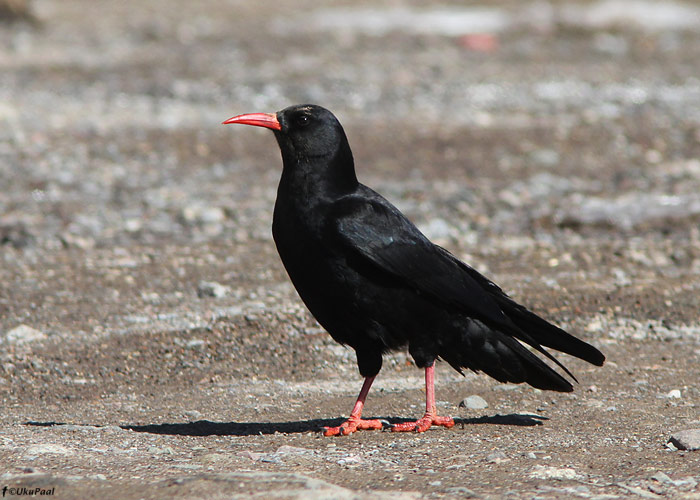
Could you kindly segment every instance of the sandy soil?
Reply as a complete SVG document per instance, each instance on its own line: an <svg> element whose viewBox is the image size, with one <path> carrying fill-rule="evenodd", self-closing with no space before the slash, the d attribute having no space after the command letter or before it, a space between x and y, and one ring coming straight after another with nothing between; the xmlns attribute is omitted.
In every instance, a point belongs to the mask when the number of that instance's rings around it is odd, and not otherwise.
<svg viewBox="0 0 700 500"><path fill-rule="evenodd" d="M0 489L42 488L57 498L509 498L700 498L700 452L669 449L667 442L676 431L700 428L700 299L700 83L698 79L700 5L693 3L594 3L333 2L322 9L315 2L45 1L34 4L41 26L0 25L0 67L0 371ZM270 234L271 213L281 164L275 141L267 131L219 126L220 121L242 112L273 111L298 102L317 102L335 111L347 128L361 180L388 196L432 238L488 275L517 299L602 349L609 359L602 369L560 356L581 381L574 393L565 395L499 384L478 374L461 377L444 364L437 366L439 410L458 419L458 426L416 434L365 432L342 438L323 438L317 430L347 415L361 384L353 352L335 344L301 305L278 260ZM389 356L368 400L366 413L396 422L420 416L423 404L422 375L403 352ZM458 407L468 395L481 395L489 405L481 410ZM207 295L203 281L221 284L219 296Z"/></svg>

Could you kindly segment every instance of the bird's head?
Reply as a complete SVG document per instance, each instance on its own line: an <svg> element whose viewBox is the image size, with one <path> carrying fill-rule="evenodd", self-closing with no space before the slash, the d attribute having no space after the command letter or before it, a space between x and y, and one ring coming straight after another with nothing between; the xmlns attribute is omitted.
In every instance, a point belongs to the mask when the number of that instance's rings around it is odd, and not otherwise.
<svg viewBox="0 0 700 500"><path fill-rule="evenodd" d="M309 104L291 106L275 113L256 113L239 115L224 121L223 124L242 124L262 127L270 129L274 132L284 157L288 155L298 158L306 158L329 157L334 156L342 145L347 142L342 126L331 112L321 106Z"/></svg>

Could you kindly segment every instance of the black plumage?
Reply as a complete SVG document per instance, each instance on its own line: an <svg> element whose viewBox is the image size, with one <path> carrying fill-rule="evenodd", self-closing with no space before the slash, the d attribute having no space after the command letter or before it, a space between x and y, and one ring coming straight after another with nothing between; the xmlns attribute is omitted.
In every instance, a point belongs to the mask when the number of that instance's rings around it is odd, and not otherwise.
<svg viewBox="0 0 700 500"><path fill-rule="evenodd" d="M440 357L460 372L465 368L485 373L502 382L525 383L544 390L572 391L572 384L532 352L537 351L557 364L574 380L573 375L543 348L548 347L601 366L605 360L602 352L544 320L507 296L498 286L442 248L429 241L395 206L371 189L357 181L352 153L342 126L331 112L317 105L297 105L273 114L246 114L224 121L272 128L282 153L283 169L274 210L273 234L281 259L297 291L312 314L337 342L351 346L356 352L359 371L367 380L349 420L344 425L327 430L326 434L349 433L358 428L377 428L377 424L360 418L364 398L381 366L384 352L406 347L418 366L426 369L427 396L426 416L418 422L395 430L425 430L432 424L452 426L434 413L433 362Z"/></svg>

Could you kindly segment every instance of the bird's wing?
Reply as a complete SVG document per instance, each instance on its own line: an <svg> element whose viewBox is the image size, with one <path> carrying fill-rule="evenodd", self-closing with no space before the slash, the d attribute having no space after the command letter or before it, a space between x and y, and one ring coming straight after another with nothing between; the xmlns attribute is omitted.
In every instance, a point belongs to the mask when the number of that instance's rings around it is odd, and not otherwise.
<svg viewBox="0 0 700 500"><path fill-rule="evenodd" d="M354 258L359 260L358 269L370 269L372 273L390 277L398 284L409 287L463 313L526 343L555 363L576 381L574 375L545 349L542 344L551 346L584 359L592 358L591 362L601 363L594 353L581 354L582 346L594 348L543 320L512 300L495 284L445 250L429 241L401 212L379 195L368 190L372 195L346 197L335 203L331 221L331 231L345 253L351 257L347 261L351 266ZM516 314L518 320L523 319L523 326L538 326L537 333L527 332L511 317L512 312ZM539 330L547 330L540 335Z"/></svg>
<svg viewBox="0 0 700 500"><path fill-rule="evenodd" d="M495 326L514 326L498 305L479 282L462 269L448 253L428 240L423 234L390 203L377 195L369 200L367 196L346 197L335 204L330 228L336 241L340 243L344 253L351 256L348 263L357 262L358 257L363 261L360 268L371 265L372 271L383 276L389 275L396 282L429 296L441 303Z"/></svg>

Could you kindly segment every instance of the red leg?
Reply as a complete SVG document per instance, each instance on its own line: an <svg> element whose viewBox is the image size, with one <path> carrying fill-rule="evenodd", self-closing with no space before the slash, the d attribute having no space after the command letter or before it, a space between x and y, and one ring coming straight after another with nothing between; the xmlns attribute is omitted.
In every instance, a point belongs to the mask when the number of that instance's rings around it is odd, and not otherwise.
<svg viewBox="0 0 700 500"><path fill-rule="evenodd" d="M371 430L384 428L380 420L365 420L361 419L361 415L367 395L375 377L366 377L359 395L349 418L342 425L335 427L324 427L324 436L343 435L348 435L358 430Z"/></svg>
<svg viewBox="0 0 700 500"><path fill-rule="evenodd" d="M410 431L423 432L427 430L433 425L443 426L449 428L455 425L454 420L450 417L442 417L437 415L435 400L434 383L434 365L425 368L426 398L426 413L422 418L414 422L408 422L394 425L391 431L398 432L403 432Z"/></svg>

